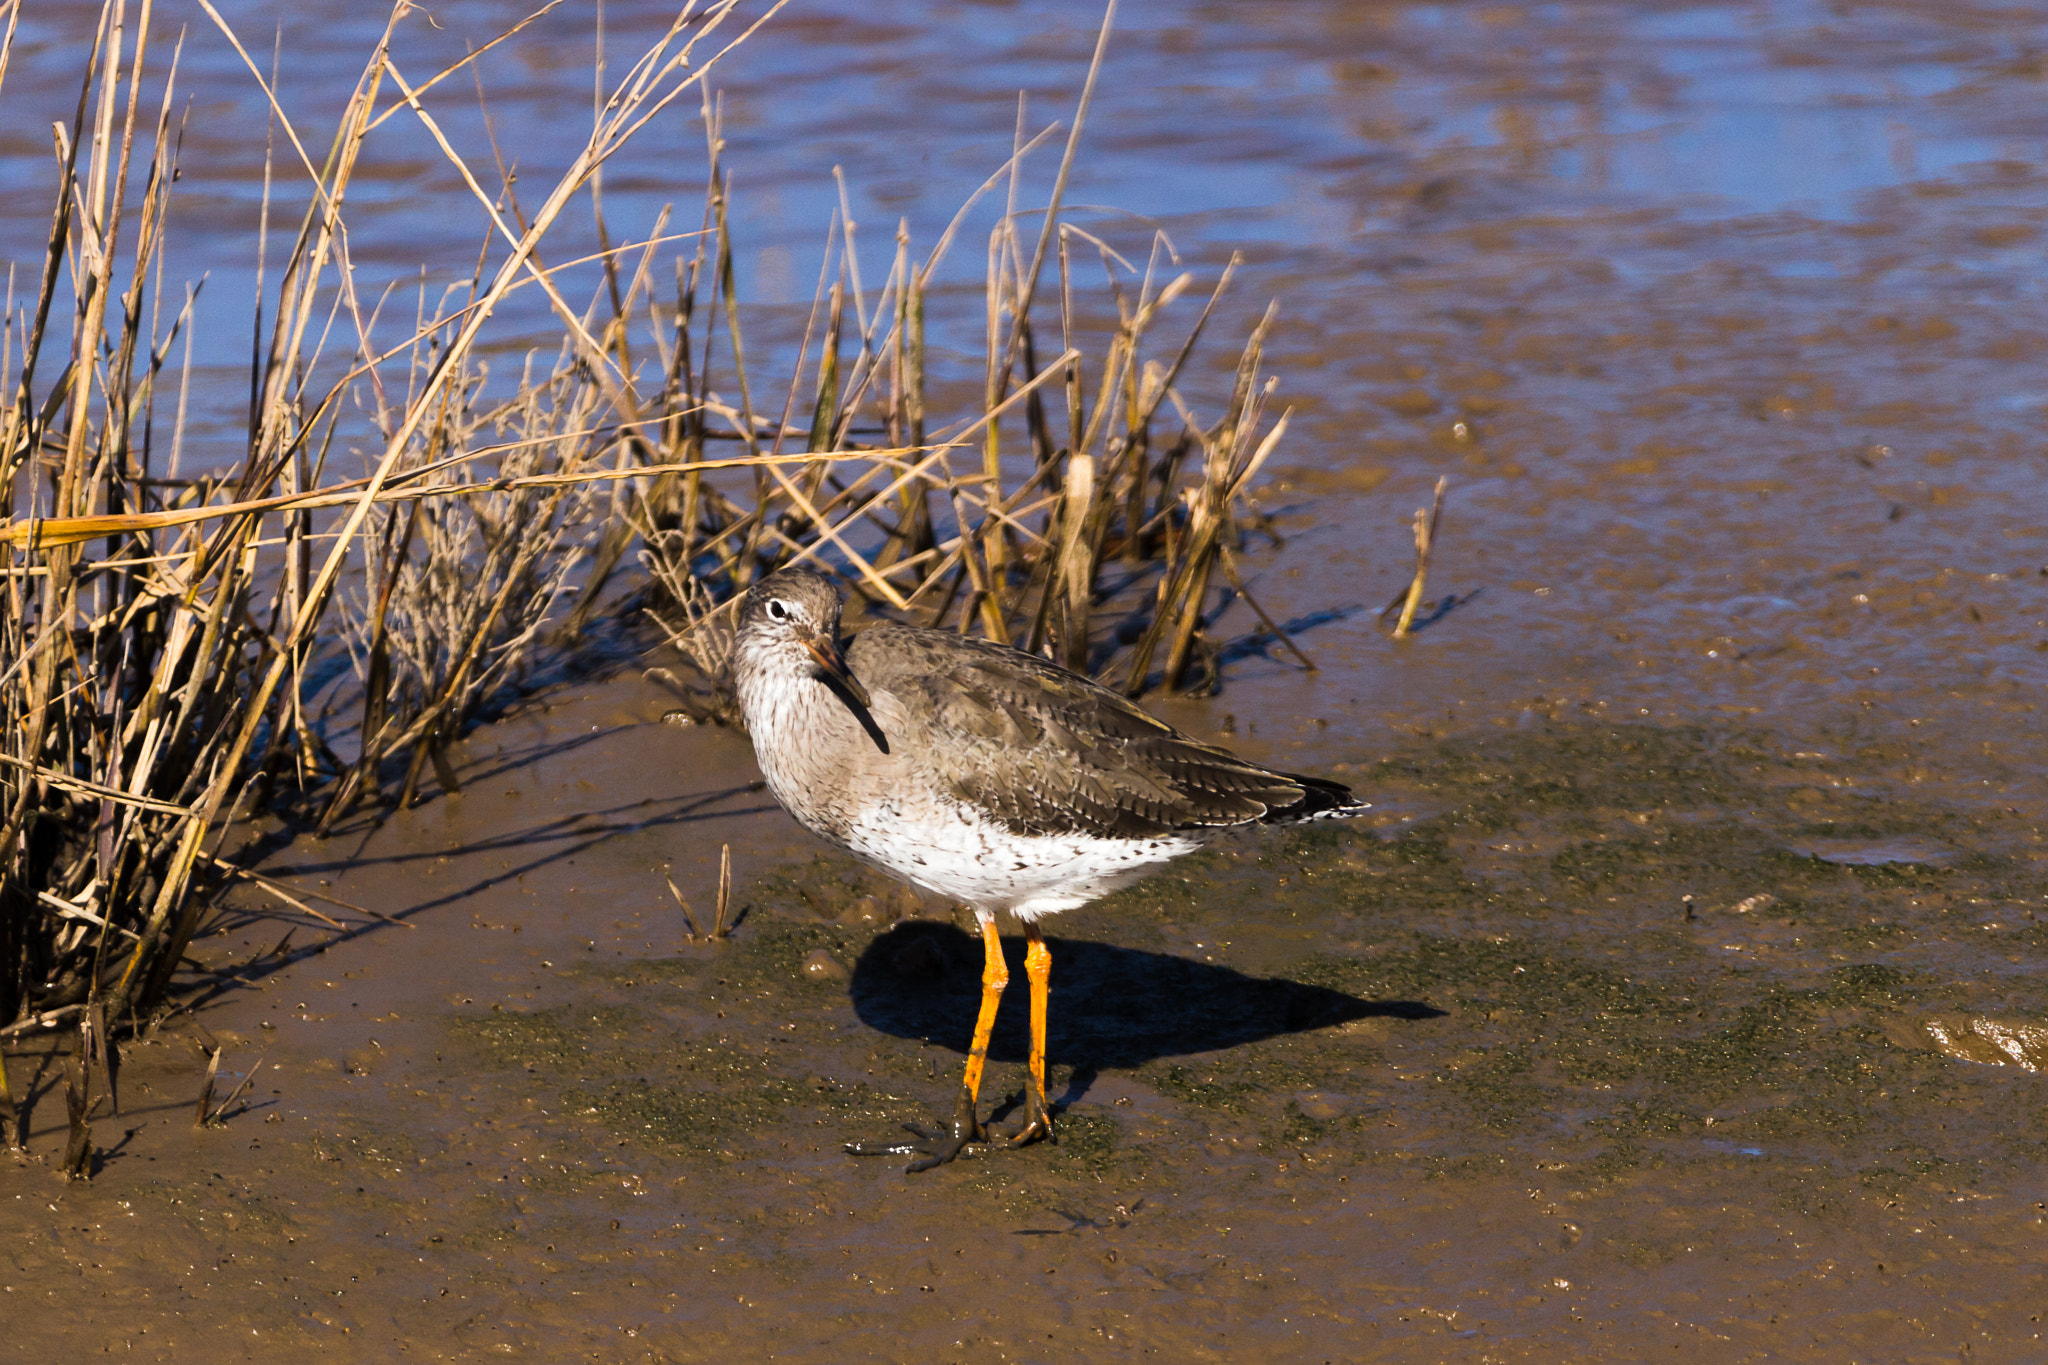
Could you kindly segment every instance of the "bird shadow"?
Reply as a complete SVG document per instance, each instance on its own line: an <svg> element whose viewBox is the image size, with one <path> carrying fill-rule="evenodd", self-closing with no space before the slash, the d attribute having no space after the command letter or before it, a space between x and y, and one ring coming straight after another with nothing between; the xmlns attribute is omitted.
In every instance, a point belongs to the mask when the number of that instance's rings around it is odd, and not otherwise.
<svg viewBox="0 0 2048 1365"><path fill-rule="evenodd" d="M1321 986L1247 975L1230 968L1171 955L1082 940L1049 938L1055 1007L1048 1012L1047 1060L1074 1072L1064 1103L1078 1097L1101 1069L1132 1069L1157 1058L1213 1051L1372 1017L1418 1021L1444 1017L1446 1012L1422 1002L1366 1000ZM921 1039L963 1054L968 1050L980 998L981 946L976 938L948 924L919 919L900 924L873 940L854 967L850 993L857 1016L867 1025L892 1036ZM1021 1063L1028 1055L1028 990L1023 968L1024 939L1015 935L1003 941L1012 984L1003 997L989 1051L990 1060Z"/></svg>

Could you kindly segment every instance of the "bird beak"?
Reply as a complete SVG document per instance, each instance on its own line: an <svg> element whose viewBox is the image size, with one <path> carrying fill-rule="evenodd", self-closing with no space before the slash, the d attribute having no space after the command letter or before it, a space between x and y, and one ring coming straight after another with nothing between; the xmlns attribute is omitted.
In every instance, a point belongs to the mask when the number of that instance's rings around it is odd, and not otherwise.
<svg viewBox="0 0 2048 1365"><path fill-rule="evenodd" d="M841 688L864 708L872 708L871 697L863 685L851 674L843 655L835 642L828 638L814 638L805 642L805 646L816 661L823 677L837 683Z"/></svg>

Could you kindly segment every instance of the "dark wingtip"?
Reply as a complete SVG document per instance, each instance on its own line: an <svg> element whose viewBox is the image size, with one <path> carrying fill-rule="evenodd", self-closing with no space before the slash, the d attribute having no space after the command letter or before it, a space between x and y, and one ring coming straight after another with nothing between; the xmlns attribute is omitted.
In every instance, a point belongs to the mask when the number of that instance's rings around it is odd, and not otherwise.
<svg viewBox="0 0 2048 1365"><path fill-rule="evenodd" d="M1286 774L1287 779L1301 787L1303 794L1300 799L1290 804L1269 810L1260 822L1268 824L1286 824L1323 818L1345 818L1360 815L1370 808L1370 803L1359 799L1346 785L1324 779L1295 774Z"/></svg>

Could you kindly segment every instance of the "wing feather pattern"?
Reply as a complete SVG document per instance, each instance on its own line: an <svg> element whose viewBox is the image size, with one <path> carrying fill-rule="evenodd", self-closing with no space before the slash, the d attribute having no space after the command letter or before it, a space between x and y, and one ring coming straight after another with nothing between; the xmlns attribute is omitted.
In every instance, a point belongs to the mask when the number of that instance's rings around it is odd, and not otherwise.
<svg viewBox="0 0 2048 1365"><path fill-rule="evenodd" d="M914 747L915 756L947 790L1023 835L1082 831L1104 837L1137 838L1255 822L1284 822L1357 810L1361 806L1342 784L1270 770L1176 731L1114 692L1047 661L1005 646L891 623L855 635L846 649L851 670L872 693L889 693L925 735Z"/></svg>

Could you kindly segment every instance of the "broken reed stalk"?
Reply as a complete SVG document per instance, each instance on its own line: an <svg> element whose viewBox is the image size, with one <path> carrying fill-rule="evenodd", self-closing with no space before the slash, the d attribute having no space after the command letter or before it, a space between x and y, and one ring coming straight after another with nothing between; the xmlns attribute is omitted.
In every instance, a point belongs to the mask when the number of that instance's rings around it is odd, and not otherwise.
<svg viewBox="0 0 2048 1365"><path fill-rule="evenodd" d="M731 855L730 844L722 844L714 923L711 935L713 939L721 940L727 937L730 931L728 920L731 888Z"/></svg>
<svg viewBox="0 0 2048 1365"><path fill-rule="evenodd" d="M1269 616L1252 595L1244 582L1236 564L1235 553L1226 545L1221 551L1220 563L1233 590L1252 610L1266 630L1285 648L1299 660L1305 671L1319 671L1314 662L1302 651L1285 630Z"/></svg>
<svg viewBox="0 0 2048 1365"><path fill-rule="evenodd" d="M213 1093L220 1061L224 1051L223 1047L215 1046L208 1049L207 1065L195 1106L193 1124L194 1129L205 1129L213 1112Z"/></svg>
<svg viewBox="0 0 2048 1365"><path fill-rule="evenodd" d="M1393 632L1393 638L1400 639L1408 635L1417 611L1422 603L1426 578L1448 482L1447 476L1440 476L1436 483L1431 506L1427 509L1417 509L1414 519L1414 535L1416 555L1415 570Z"/></svg>
<svg viewBox="0 0 2048 1365"><path fill-rule="evenodd" d="M672 878L665 873L664 880L679 908L686 926L685 941L694 943L700 936L688 904Z"/></svg>
<svg viewBox="0 0 2048 1365"><path fill-rule="evenodd" d="M89 1179L92 1171L91 1117L96 1106L90 1095L88 1072L77 1054L67 1054L64 1060L65 1092L68 1126L66 1147L57 1169L68 1180Z"/></svg>
<svg viewBox="0 0 2048 1365"><path fill-rule="evenodd" d="M217 1047L212 1050L207 1073L200 1097L195 1127L200 1128L219 1126L235 1115L230 1112L252 1084L264 1061L264 1056L260 1056L230 1093L209 1111L209 1102L215 1080L215 1074L224 1049Z"/></svg>
<svg viewBox="0 0 2048 1365"><path fill-rule="evenodd" d="M23 1151L23 1139L21 1113L14 1097L5 1062L4 1054L0 1054L0 1144L12 1153Z"/></svg>
<svg viewBox="0 0 2048 1365"><path fill-rule="evenodd" d="M344 929L349 928L305 904L301 897L323 901L382 923L411 930L417 927L412 921L397 919L370 908L360 906L325 893L302 887L293 887L281 881L234 864L211 854L202 853L201 857L227 875L252 882L274 897L292 906L303 914L333 928Z"/></svg>

